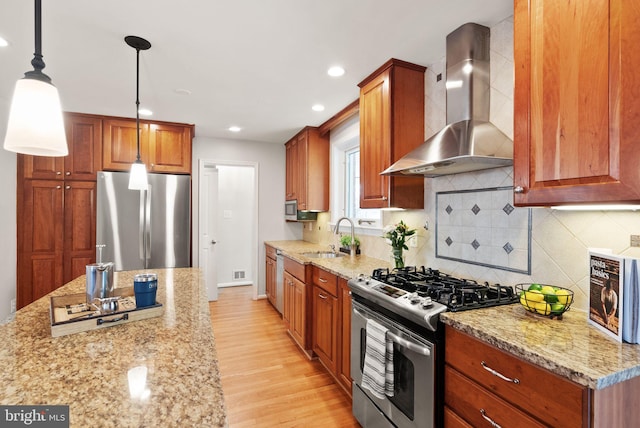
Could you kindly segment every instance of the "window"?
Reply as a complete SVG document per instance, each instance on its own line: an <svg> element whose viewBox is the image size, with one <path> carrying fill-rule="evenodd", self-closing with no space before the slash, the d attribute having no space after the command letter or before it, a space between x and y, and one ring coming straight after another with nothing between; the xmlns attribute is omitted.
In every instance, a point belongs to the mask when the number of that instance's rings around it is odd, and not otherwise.
<svg viewBox="0 0 640 428"><path fill-rule="evenodd" d="M381 214L379 209L362 209L359 207L360 187L360 153L359 146L345 151L345 215L350 218L357 221L359 225L379 226Z"/></svg>
<svg viewBox="0 0 640 428"><path fill-rule="evenodd" d="M335 224L338 219L345 216L353 220L355 225L359 229L358 233L376 235L380 232L382 220L381 209L360 209L359 205L360 189L360 161L359 138L359 117L356 115L331 130L331 181L330 195L331 201L331 223ZM341 229L346 232L348 224L342 223Z"/></svg>

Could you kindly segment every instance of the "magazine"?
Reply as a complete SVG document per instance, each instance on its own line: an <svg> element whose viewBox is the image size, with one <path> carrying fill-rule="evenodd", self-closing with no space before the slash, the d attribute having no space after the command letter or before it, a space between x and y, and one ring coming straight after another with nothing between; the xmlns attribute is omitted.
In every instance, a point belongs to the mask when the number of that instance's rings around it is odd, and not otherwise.
<svg viewBox="0 0 640 428"><path fill-rule="evenodd" d="M623 302L624 278L624 259L613 255L589 252L590 277L589 298L589 323L617 340L622 341Z"/></svg>

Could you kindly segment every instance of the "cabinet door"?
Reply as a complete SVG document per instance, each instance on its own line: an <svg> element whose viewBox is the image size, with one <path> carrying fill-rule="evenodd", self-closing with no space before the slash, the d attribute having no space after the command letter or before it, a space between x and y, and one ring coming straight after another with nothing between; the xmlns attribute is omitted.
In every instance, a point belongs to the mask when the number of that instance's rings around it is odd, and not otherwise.
<svg viewBox="0 0 640 428"><path fill-rule="evenodd" d="M360 197L360 208L382 208L388 206L389 190L389 177L378 174L388 167L391 156L391 114L390 91L390 69L385 70L360 89L360 180L361 184Z"/></svg>
<svg viewBox="0 0 640 428"><path fill-rule="evenodd" d="M303 349L305 349L306 343L306 288L305 284L297 279L292 277L293 282L292 293L292 309L291 328L290 330L293 337Z"/></svg>
<svg viewBox="0 0 640 428"><path fill-rule="evenodd" d="M191 174L191 157L192 127L176 125L149 123L148 157L148 162L143 159L149 166L148 168L150 172L165 173L176 173Z"/></svg>
<svg viewBox="0 0 640 428"><path fill-rule="evenodd" d="M54 157L34 156L19 154L17 156L18 174L27 179L58 180L63 180L64 161L65 157Z"/></svg>
<svg viewBox="0 0 640 428"><path fill-rule="evenodd" d="M25 180L20 204L23 208L18 214L18 239L17 306L20 308L45 295L63 284L63 198L62 181Z"/></svg>
<svg viewBox="0 0 640 428"><path fill-rule="evenodd" d="M293 309L293 276L286 271L283 274L283 315L283 320L287 329L291 331L291 321Z"/></svg>
<svg viewBox="0 0 640 428"><path fill-rule="evenodd" d="M348 392L351 393L351 376L350 372L351 344L351 297L348 285L346 280L340 277L339 282L339 309L340 313L339 317L339 351L338 378Z"/></svg>
<svg viewBox="0 0 640 428"><path fill-rule="evenodd" d="M95 239L96 233L96 181L70 181L65 183L64 202L64 263L63 282L65 283L85 274L87 265L95 262L96 243Z"/></svg>
<svg viewBox="0 0 640 428"><path fill-rule="evenodd" d="M296 158L296 173L295 192L299 210L306 210L310 209L307 203L308 175L307 167L309 162L308 155L308 135L306 131L298 135Z"/></svg>
<svg viewBox="0 0 640 428"><path fill-rule="evenodd" d="M297 138L294 138L285 144L286 154L286 200L293 200L297 199L296 188L298 174L297 145Z"/></svg>
<svg viewBox="0 0 640 428"><path fill-rule="evenodd" d="M637 48L640 38L637 23L640 19L640 9L634 0L559 2L551 0L516 0L514 12L515 35L514 168L515 204L521 206L608 202L640 202L640 175L638 171L637 143L640 139L640 129L637 125L640 109L637 89L640 85L640 52Z"/></svg>
<svg viewBox="0 0 640 428"><path fill-rule="evenodd" d="M113 171L130 171L132 163L136 160L137 152L136 124L135 120L115 119L104 119L103 124L103 169ZM147 166L149 170L148 137L149 126L145 123L140 123L140 131L141 159Z"/></svg>
<svg viewBox="0 0 640 428"><path fill-rule="evenodd" d="M266 291L267 297L270 303L276 308L276 261L268 257L266 259Z"/></svg>
<svg viewBox="0 0 640 428"><path fill-rule="evenodd" d="M67 113L65 116L65 124L67 141L69 148L69 156L64 158L64 170L65 180L96 180L97 171L102 170L102 120L99 118L77 114Z"/></svg>
<svg viewBox="0 0 640 428"><path fill-rule="evenodd" d="M321 288L314 285L313 290L313 350L318 356L330 372L334 374L337 372L337 326L338 320L337 299Z"/></svg>

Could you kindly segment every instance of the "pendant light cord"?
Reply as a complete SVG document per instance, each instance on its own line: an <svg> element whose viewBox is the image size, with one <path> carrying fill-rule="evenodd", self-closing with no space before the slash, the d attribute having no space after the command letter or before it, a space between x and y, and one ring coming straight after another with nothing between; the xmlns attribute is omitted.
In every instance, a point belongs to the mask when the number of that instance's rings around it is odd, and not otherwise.
<svg viewBox="0 0 640 428"><path fill-rule="evenodd" d="M139 57L140 49L136 47L136 120L137 150L137 154L136 163L141 163L140 150L140 135L139 104L140 106L139 97Z"/></svg>
<svg viewBox="0 0 640 428"><path fill-rule="evenodd" d="M35 18L35 49L34 56L31 63L34 69L25 73L26 78L39 80L47 83L51 83L51 79L41 71L45 68L42 52L42 36L41 31L42 21L41 17L42 13L41 0L34 0Z"/></svg>

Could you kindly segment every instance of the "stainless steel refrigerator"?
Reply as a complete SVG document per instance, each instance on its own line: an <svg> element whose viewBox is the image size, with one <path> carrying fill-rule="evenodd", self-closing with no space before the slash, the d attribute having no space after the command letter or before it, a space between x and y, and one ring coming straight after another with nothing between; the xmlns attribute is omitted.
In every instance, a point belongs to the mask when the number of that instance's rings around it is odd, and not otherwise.
<svg viewBox="0 0 640 428"><path fill-rule="evenodd" d="M190 177L185 175L148 174L149 189L145 191L128 190L129 172L108 172L100 171L97 177L97 212L96 245L104 244L102 262L114 261L116 271L142 269L181 267L190 267Z"/></svg>

